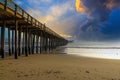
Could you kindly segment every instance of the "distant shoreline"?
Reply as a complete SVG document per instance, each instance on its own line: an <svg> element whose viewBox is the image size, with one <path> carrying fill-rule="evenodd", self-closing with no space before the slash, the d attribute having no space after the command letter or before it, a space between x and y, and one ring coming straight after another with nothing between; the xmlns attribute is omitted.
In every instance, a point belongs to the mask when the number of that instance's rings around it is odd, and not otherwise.
<svg viewBox="0 0 120 80"><path fill-rule="evenodd" d="M75 48L88 49L120 49L120 47L63 47L66 48Z"/></svg>

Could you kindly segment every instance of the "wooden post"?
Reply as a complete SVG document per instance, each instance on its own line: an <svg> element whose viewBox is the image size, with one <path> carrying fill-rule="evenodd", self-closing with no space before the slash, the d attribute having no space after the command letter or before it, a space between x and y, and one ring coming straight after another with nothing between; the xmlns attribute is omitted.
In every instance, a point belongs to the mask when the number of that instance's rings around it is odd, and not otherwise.
<svg viewBox="0 0 120 80"><path fill-rule="evenodd" d="M22 54L24 54L25 50L24 52L25 48L24 50L25 42L25 33L23 31L23 35L22 44Z"/></svg>
<svg viewBox="0 0 120 80"><path fill-rule="evenodd" d="M52 43L52 36L50 36L50 46L49 44L50 48L50 52L52 48L51 49Z"/></svg>
<svg viewBox="0 0 120 80"><path fill-rule="evenodd" d="M42 53L44 50L44 38L42 34Z"/></svg>
<svg viewBox="0 0 120 80"><path fill-rule="evenodd" d="M14 58L17 59L18 59L18 38L17 40L18 36L17 32L18 30L18 22L16 17L17 13L17 5L15 5L15 51Z"/></svg>
<svg viewBox="0 0 120 80"><path fill-rule="evenodd" d="M12 30L12 54L14 54L14 30Z"/></svg>
<svg viewBox="0 0 120 80"><path fill-rule="evenodd" d="M30 45L31 47L31 34L29 29L28 34L28 50L29 54L31 54L31 50L30 52L31 48Z"/></svg>
<svg viewBox="0 0 120 80"><path fill-rule="evenodd" d="M35 54L36 52L36 36L35 34L35 39L34 44Z"/></svg>
<svg viewBox="0 0 120 80"><path fill-rule="evenodd" d="M49 52L51 49L51 38L49 36Z"/></svg>
<svg viewBox="0 0 120 80"><path fill-rule="evenodd" d="M34 50L35 44L35 35L33 33L33 39L32 50L32 54L34 54Z"/></svg>
<svg viewBox="0 0 120 80"><path fill-rule="evenodd" d="M48 37L46 33L45 38L45 52L47 52L48 46Z"/></svg>
<svg viewBox="0 0 120 80"><path fill-rule="evenodd" d="M38 53L38 35L36 35L36 53Z"/></svg>
<svg viewBox="0 0 120 80"><path fill-rule="evenodd" d="M3 25L1 29L1 58L4 58L5 57L4 53L4 49L5 43L4 44L5 40L5 32L6 22L7 21L3 20Z"/></svg>
<svg viewBox="0 0 120 80"><path fill-rule="evenodd" d="M31 32L31 39L30 46L31 44L30 49L30 53L32 54L33 42L33 34Z"/></svg>
<svg viewBox="0 0 120 80"><path fill-rule="evenodd" d="M38 53L40 53L40 36L38 36Z"/></svg>
<svg viewBox="0 0 120 80"><path fill-rule="evenodd" d="M41 31L40 38L40 53L42 53L42 33Z"/></svg>
<svg viewBox="0 0 120 80"><path fill-rule="evenodd" d="M49 36L47 34L47 51L49 51Z"/></svg>
<svg viewBox="0 0 120 80"><path fill-rule="evenodd" d="M26 26L25 39L25 55L27 58L28 54L28 26Z"/></svg>
<svg viewBox="0 0 120 80"><path fill-rule="evenodd" d="M8 27L8 42L9 52L9 56L13 55L11 53L11 42L10 33L10 29Z"/></svg>
<svg viewBox="0 0 120 80"><path fill-rule="evenodd" d="M33 55L33 34L31 34L31 52Z"/></svg>
<svg viewBox="0 0 120 80"><path fill-rule="evenodd" d="M36 35L36 42L35 40L36 44L36 53L38 53L38 35Z"/></svg>
<svg viewBox="0 0 120 80"><path fill-rule="evenodd" d="M44 46L45 42L45 40L43 36L42 38L42 52L46 51L45 50Z"/></svg>
<svg viewBox="0 0 120 80"><path fill-rule="evenodd" d="M50 53L50 37L48 37L48 50Z"/></svg>
<svg viewBox="0 0 120 80"><path fill-rule="evenodd" d="M44 50L44 36L42 31L41 43L42 46L41 47L42 53Z"/></svg>
<svg viewBox="0 0 120 80"><path fill-rule="evenodd" d="M40 46L39 48L39 42L40 38L38 34L38 53L40 53L39 50Z"/></svg>
<svg viewBox="0 0 120 80"><path fill-rule="evenodd" d="M19 28L19 32L18 43L18 47L19 51L18 52L18 56L22 55L21 54L21 37L22 27Z"/></svg>
<svg viewBox="0 0 120 80"><path fill-rule="evenodd" d="M54 38L52 36L52 50L54 47Z"/></svg>
<svg viewBox="0 0 120 80"><path fill-rule="evenodd" d="M51 38L51 51L53 48L53 38Z"/></svg>
<svg viewBox="0 0 120 80"><path fill-rule="evenodd" d="M15 59L18 59L18 32L17 34L18 27L18 22L15 18L15 54L14 55Z"/></svg>
<svg viewBox="0 0 120 80"><path fill-rule="evenodd" d="M0 26L0 33L1 31L0 36L0 57L1 55L1 35L2 31Z"/></svg>

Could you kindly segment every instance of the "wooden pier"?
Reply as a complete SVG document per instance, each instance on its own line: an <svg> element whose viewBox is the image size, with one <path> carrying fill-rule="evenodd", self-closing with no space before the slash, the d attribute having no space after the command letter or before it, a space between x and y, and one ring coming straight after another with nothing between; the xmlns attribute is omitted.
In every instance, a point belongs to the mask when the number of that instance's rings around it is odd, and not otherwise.
<svg viewBox="0 0 120 80"><path fill-rule="evenodd" d="M59 46L66 45L68 41L52 30L45 26L47 25L43 24L34 18L25 11L12 1L10 0L0 0L0 21L1 33L0 42L1 40L0 48L0 52L1 58L4 58L5 56L5 38L6 34L5 30L7 27L8 31L8 49L9 47L8 52L9 56L14 55L14 58L17 59L18 59L18 56L23 55L27 56L31 54L34 54L36 49L36 53L40 53L49 51Z"/></svg>

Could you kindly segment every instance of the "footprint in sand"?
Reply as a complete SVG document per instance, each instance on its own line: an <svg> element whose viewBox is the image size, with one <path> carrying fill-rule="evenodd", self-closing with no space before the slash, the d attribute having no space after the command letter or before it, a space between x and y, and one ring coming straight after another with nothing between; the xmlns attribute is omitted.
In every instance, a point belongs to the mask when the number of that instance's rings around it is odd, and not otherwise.
<svg viewBox="0 0 120 80"><path fill-rule="evenodd" d="M87 73L91 73L89 71L85 71Z"/></svg>
<svg viewBox="0 0 120 80"><path fill-rule="evenodd" d="M18 75L17 75L18 78L22 76Z"/></svg>
<svg viewBox="0 0 120 80"><path fill-rule="evenodd" d="M23 76L27 77L30 76L26 74Z"/></svg>

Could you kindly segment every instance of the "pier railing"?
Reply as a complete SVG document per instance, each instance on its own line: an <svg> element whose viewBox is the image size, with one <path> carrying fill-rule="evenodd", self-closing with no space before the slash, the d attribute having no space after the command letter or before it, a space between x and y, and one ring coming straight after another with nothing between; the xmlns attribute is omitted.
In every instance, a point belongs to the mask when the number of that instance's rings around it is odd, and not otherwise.
<svg viewBox="0 0 120 80"><path fill-rule="evenodd" d="M0 4L4 6L2 8L7 10L5 11L8 11L12 13L13 15L16 10L16 12L18 17L23 19L27 22L31 24L32 24L32 26L36 27L42 30L44 30L49 33L53 35L58 37L58 36L62 38L61 36L49 28L47 27L43 24L34 18L25 11L15 3L13 1L9 0L0 0Z"/></svg>

